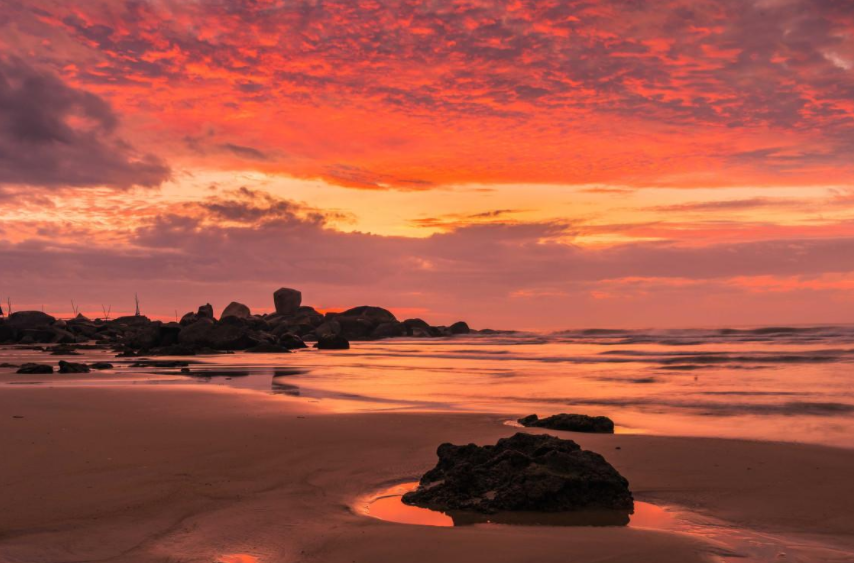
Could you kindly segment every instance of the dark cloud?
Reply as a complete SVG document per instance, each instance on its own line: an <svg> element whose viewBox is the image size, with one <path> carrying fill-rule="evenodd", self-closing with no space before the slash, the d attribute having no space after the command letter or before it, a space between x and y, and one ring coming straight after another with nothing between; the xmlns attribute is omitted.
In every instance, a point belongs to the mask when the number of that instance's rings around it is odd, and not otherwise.
<svg viewBox="0 0 854 563"><path fill-rule="evenodd" d="M157 186L169 177L169 168L155 156L137 154L132 147L116 136L117 118L108 104L98 96L69 86L54 75L37 70L22 60L0 58L0 184L52 187L108 186L120 188L135 186Z"/></svg>

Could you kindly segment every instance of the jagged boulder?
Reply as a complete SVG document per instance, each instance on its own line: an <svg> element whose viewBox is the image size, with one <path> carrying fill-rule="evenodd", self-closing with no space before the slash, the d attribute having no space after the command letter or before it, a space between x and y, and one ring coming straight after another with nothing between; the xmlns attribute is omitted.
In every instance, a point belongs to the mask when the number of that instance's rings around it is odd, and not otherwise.
<svg viewBox="0 0 854 563"><path fill-rule="evenodd" d="M251 317L251 312L249 308L245 305L237 302L232 302L224 309L221 318L234 317L244 319Z"/></svg>
<svg viewBox="0 0 854 563"><path fill-rule="evenodd" d="M418 489L403 496L403 503L439 510L464 510L486 513L518 511L557 512L595 509L633 511L633 497L627 480L599 454L584 450L573 441L560 439L553 436L518 433L511 437L501 439L493 446L441 444L438 449L439 463L421 478Z"/></svg>
<svg viewBox="0 0 854 563"><path fill-rule="evenodd" d="M540 420L536 414L533 414L528 416L518 419L519 423L526 427L535 427L555 430L591 433L614 433L614 423L609 417L599 416L592 417L587 415L577 414L557 414Z"/></svg>
<svg viewBox="0 0 854 563"><path fill-rule="evenodd" d="M281 288L274 292L274 303L277 314L286 316L290 316L296 314L300 307L302 300L302 295L300 291L289 288Z"/></svg>

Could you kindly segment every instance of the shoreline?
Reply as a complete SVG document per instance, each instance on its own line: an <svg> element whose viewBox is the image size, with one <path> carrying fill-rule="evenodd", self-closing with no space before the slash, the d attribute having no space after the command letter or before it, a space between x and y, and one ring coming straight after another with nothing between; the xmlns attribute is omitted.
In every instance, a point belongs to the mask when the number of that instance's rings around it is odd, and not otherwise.
<svg viewBox="0 0 854 563"><path fill-rule="evenodd" d="M558 562L570 547L579 560L682 562L711 560L721 548L683 534L619 528L517 528L499 533L483 527L434 529L383 522L352 513L351 506L358 497L383 486L414 479L435 463L435 449L442 441L488 443L519 430L503 424L504 415L448 413L330 413L299 400L207 386L171 385L48 387L21 385L0 388L0 447L11 461L0 465L0 561L215 561L226 554L253 554L262 563L285 561L398 561L469 560L521 561L529 558ZM629 479L636 499L678 506L752 530L827 544L843 551L820 561L843 561L854 552L854 486L847 480L854 468L854 450L807 444L629 434L597 435L551 432L602 454Z"/></svg>

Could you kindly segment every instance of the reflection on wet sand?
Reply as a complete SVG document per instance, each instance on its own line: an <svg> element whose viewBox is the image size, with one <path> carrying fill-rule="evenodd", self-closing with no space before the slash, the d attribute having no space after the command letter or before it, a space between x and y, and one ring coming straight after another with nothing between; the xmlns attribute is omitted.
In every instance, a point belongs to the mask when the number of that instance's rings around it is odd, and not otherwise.
<svg viewBox="0 0 854 563"><path fill-rule="evenodd" d="M658 529L671 529L673 525L673 516L663 508L648 503L636 502L634 512L599 510L554 513L510 512L495 514L484 514L462 511L444 512L403 504L402 495L418 487L417 481L395 485L361 500L355 506L356 512L373 518L396 523L446 527L490 524L499 525L546 526L627 526Z"/></svg>
<svg viewBox="0 0 854 563"><path fill-rule="evenodd" d="M247 554L227 554L219 557L217 563L258 563L261 561L257 557Z"/></svg>

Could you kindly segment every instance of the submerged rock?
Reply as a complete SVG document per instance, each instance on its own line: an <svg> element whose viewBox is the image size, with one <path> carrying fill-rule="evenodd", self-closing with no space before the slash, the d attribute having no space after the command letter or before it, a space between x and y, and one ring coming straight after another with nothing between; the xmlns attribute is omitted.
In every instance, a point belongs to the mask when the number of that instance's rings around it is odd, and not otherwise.
<svg viewBox="0 0 854 563"><path fill-rule="evenodd" d="M536 414L533 414L528 416L518 419L519 423L526 427L534 427L545 428L555 430L594 433L614 433L614 424L612 420L607 417L601 416L592 417L587 415L577 414L558 414L540 420Z"/></svg>
<svg viewBox="0 0 854 563"><path fill-rule="evenodd" d="M43 364L29 363L25 363L18 369L16 373L21 374L51 374L54 372L54 368L50 365Z"/></svg>
<svg viewBox="0 0 854 563"><path fill-rule="evenodd" d="M86 364L66 362L61 360L59 363L59 373L65 374L74 373L90 373L90 368Z"/></svg>
<svg viewBox="0 0 854 563"><path fill-rule="evenodd" d="M349 341L344 337L340 335L329 335L319 337L315 347L322 350L342 350L349 349L350 347Z"/></svg>
<svg viewBox="0 0 854 563"><path fill-rule="evenodd" d="M403 503L439 510L464 510L486 513L510 511L562 512L595 509L632 511L634 506L627 480L599 454L581 449L575 442L550 436L518 433L511 437L501 439L493 446L441 444L438 449L439 464L423 476L417 489L403 496Z"/></svg>
<svg viewBox="0 0 854 563"><path fill-rule="evenodd" d="M90 369L100 370L104 370L113 369L113 364L105 362L97 362L89 365Z"/></svg>

